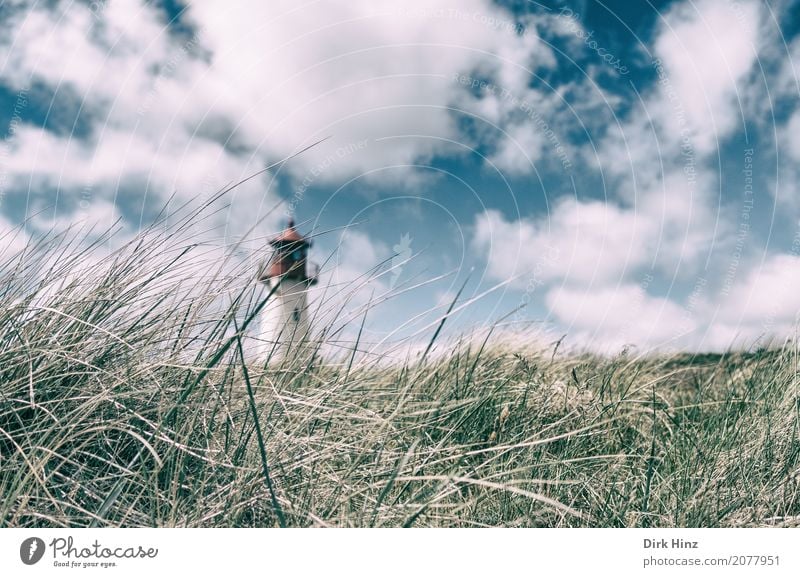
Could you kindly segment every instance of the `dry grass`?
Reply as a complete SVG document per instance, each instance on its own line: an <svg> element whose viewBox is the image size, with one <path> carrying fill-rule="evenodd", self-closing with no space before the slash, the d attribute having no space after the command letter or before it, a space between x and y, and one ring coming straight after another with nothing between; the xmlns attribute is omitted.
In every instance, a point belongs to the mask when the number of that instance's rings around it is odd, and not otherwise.
<svg viewBox="0 0 800 577"><path fill-rule="evenodd" d="M517 352L490 344L454 347L448 356L396 365L336 362L312 354L269 369L247 361L241 335L263 303L229 262L186 286L185 277L199 248L176 243L188 220L158 232L154 229L92 265L92 274L73 275L82 258L65 236L47 239L0 267L0 523L4 526L450 526L798 526L800 522L797 347L713 356L631 357L554 356L550 350Z"/></svg>

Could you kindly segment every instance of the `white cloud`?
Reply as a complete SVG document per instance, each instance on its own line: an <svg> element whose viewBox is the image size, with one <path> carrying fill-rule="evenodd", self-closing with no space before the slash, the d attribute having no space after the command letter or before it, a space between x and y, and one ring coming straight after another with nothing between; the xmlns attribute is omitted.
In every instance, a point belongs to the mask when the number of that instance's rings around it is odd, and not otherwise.
<svg viewBox="0 0 800 577"><path fill-rule="evenodd" d="M698 330L713 322L699 313L694 304L683 307L669 298L651 298L641 286L631 284L636 270L664 273L667 278L698 278L713 246L728 244L735 228L726 217L733 215L725 206L719 207L718 177L710 164L720 140L734 133L741 121L738 93L757 58L760 9L756 2L731 3L720 0L674 3L657 28L653 51L660 64L654 68L659 80L625 118L613 123L596 147L586 147L582 153L601 170L609 187L609 205L596 213L606 215L595 224L595 233L583 235L585 243L566 245L566 259L594 264L596 269L607 273L587 277L570 270L554 269L553 282L567 282L571 287L552 289L547 302L556 318L573 325L581 338L605 345L627 341L653 345L676 344L691 346L698 344ZM577 229L577 221L566 218L564 227L550 227L556 238L568 238L569 232ZM552 222L560 223L557 204L549 221L539 221L539 231ZM636 301L634 317L623 303ZM569 317L575 306L581 310L580 315ZM619 336L621 322L629 335Z"/></svg>
<svg viewBox="0 0 800 577"><path fill-rule="evenodd" d="M544 143L542 135L525 123L514 126L509 126L506 133L499 143L496 151L488 158L500 170L510 174L524 174L533 171L535 161L541 158Z"/></svg>
<svg viewBox="0 0 800 577"><path fill-rule="evenodd" d="M665 172L652 189L641 191L633 207L626 210L638 212L640 221L648 228L636 240L647 243L648 259L655 268L670 274L684 277L694 274L698 266L704 263L714 245L731 233L732 228L729 222L721 218L712 202L715 197L717 177L708 171L700 170L688 177L684 170L672 169Z"/></svg>
<svg viewBox="0 0 800 577"><path fill-rule="evenodd" d="M557 287L547 292L546 301L551 313L569 332L571 342L578 342L606 352L618 351L623 346L633 344L647 349L673 347L696 329L696 321L691 318L682 307L667 299L650 296L641 285L624 284L597 289Z"/></svg>
<svg viewBox="0 0 800 577"><path fill-rule="evenodd" d="M456 3L449 0L424 1L416 0L398 5L360 1L335 1L318 4L308 10L298 10L295 2L284 0L267 4L257 2L241 3L237 10L208 3L192 5L190 15L206 25L204 39L215 56L202 84L236 86L236 98L219 102L231 115L241 118L240 131L252 147L263 146L287 155L298 143L298 139L334 133L337 144L367 139L374 144L334 165L323 177L334 179L388 165L408 164L448 150L447 139L460 140L462 136L449 108L466 90L453 80L453 75L479 69L493 71L505 88L524 90L529 80L529 69L541 53L544 62L548 52L534 32L519 36L501 24L514 25L511 14L486 0L469 0ZM301 172L308 169L330 152L323 146L293 163ZM399 136L385 143L378 139ZM214 87L207 92L222 92Z"/></svg>
<svg viewBox="0 0 800 577"><path fill-rule="evenodd" d="M165 16L156 8L139 0L121 0L100 4L56 3L55 7L36 4L16 11L4 24L7 39L0 42L1 79L17 88L28 87L34 80L54 88L68 86L77 96L92 125L88 139L58 135L29 127L21 131L9 162L18 186L29 183L29 177L64 188L113 188L132 180L147 183L147 195L157 203L175 191L182 198L192 198L200 188L239 179L268 162L286 156L319 136L332 134L335 138L295 159L285 169L303 177L332 154L337 160L315 177L321 183L389 165L411 164L450 149L446 141L463 139L449 106L460 99L466 88L453 80L454 73L490 69L504 86L524 92L535 62L552 63L552 56L531 27L526 34L517 34L511 13L487 0L406 2L401 6L336 0L301 9L292 1L191 4L183 15L198 26L194 37L177 37L168 30ZM341 155L342 147L367 140L369 146ZM247 201L257 198L256 187L264 188L264 179L252 182ZM523 144L535 144L528 135Z"/></svg>
<svg viewBox="0 0 800 577"><path fill-rule="evenodd" d="M794 237L792 254L768 255L760 264L750 255L739 264L743 269L723 294L713 274L697 266L705 260L713 234L705 214L693 226L691 214L682 212L680 197L667 194L652 205L662 211L643 205L641 213L598 202L578 202L568 198L556 204L549 219L508 221L497 211L488 211L476 221L474 247L487 255L487 274L494 280L504 280L518 274L517 289L545 286L545 303L558 327L569 332L571 341L606 353L631 343L643 348L678 348L723 350L730 346L752 346L761 339L793 335L800 319L800 239ZM678 302L668 295L658 298L647 293L657 271L649 267L655 262L668 279L676 274L696 278L692 294Z"/></svg>
<svg viewBox="0 0 800 577"><path fill-rule="evenodd" d="M386 270L388 261L392 254L386 245L363 232L355 230L347 230L340 235L336 247L326 243L314 249L312 260L324 257L325 261L320 263L321 273L318 284L309 294L313 303L318 326L341 325L343 321L348 322L359 316L372 299L381 299L389 290L389 275L380 273Z"/></svg>
<svg viewBox="0 0 800 577"><path fill-rule="evenodd" d="M779 136L781 143L786 145L782 148L786 153L793 164L800 161L800 109L797 109L792 115L782 130Z"/></svg>
<svg viewBox="0 0 800 577"><path fill-rule="evenodd" d="M115 246L122 244L131 238L131 227L125 222L116 206L105 199L98 199L93 202L87 204L70 214L56 213L49 207L44 206L39 202L33 218L29 220L27 224L39 233L44 234L50 232L63 233L69 230L79 234L90 234L94 238L103 234L112 228L120 232L113 237Z"/></svg>
<svg viewBox="0 0 800 577"><path fill-rule="evenodd" d="M769 43L764 48L769 49L768 56L777 63L777 69L770 83L770 90L776 97L786 97L790 99L796 98L800 89L800 74L798 74L798 62L800 62L800 37L796 37L787 47L782 36L775 33L774 29L770 29L770 35L765 34ZM793 6L785 16L786 21L791 22L792 15L791 10L797 7Z"/></svg>
<svg viewBox="0 0 800 577"><path fill-rule="evenodd" d="M611 195L630 203L660 188L662 179L673 173L692 171L709 185L715 180L713 168L708 165L722 140L741 128L743 108L750 93L746 81L757 60L760 47L759 30L761 11L756 1L702 0L698 2L677 2L665 13L656 30L653 45L653 68L657 83L642 94L642 101L635 101L628 115L609 124L607 132L595 147L586 147L583 152L588 161L602 170L611 185ZM716 197L699 187L695 203L710 203Z"/></svg>
<svg viewBox="0 0 800 577"><path fill-rule="evenodd" d="M60 190L62 201L58 218L65 220L84 218L87 213L124 200L129 210L140 209L142 214L127 214L137 225L141 217L148 223L151 214L161 209L168 195L175 193L175 205L188 201L198 204L207 200L226 185L242 180L262 168L256 159L232 156L218 143L200 139L193 141L180 135L168 142L153 142L134 132L112 129L103 131L96 142L62 138L50 132L24 125L17 132L11 144L10 162L7 168L9 182L14 186L27 188L30 193L45 185ZM215 221L227 227L226 237L238 237L266 216L278 200L265 186L267 175L262 179L254 179L235 189L224 200L230 204L230 209L216 214ZM263 225L261 230L276 230L279 216L277 210ZM120 199L120 189L128 195L133 189L138 197Z"/></svg>
<svg viewBox="0 0 800 577"><path fill-rule="evenodd" d="M648 255L648 244L642 241L642 236L652 233L635 212L621 209L612 204L597 201L579 202L569 197L556 202L549 216L534 220L523 219L510 223L497 211L489 210L476 221L473 245L478 251L487 254L488 274L496 280L504 280L519 274L518 286L525 286L529 275L534 274L540 279L587 283L619 280L630 269L641 265Z"/></svg>
<svg viewBox="0 0 800 577"><path fill-rule="evenodd" d="M537 281L550 281L604 285L625 280L642 267L684 276L691 274L707 255L715 236L715 213L706 206L706 192L711 183L700 181L696 190L686 186L683 175L672 173L653 191L649 191L631 207L622 206L610 200L580 201L566 196L551 203L549 213L536 218L525 218L509 222L498 211L489 210L477 217L472 245L479 253L487 255L487 272L494 280L505 280L519 274L516 286L525 286L533 275ZM727 227L720 224L716 234L727 232Z"/></svg>
<svg viewBox="0 0 800 577"><path fill-rule="evenodd" d="M4 262L18 254L26 246L28 239L27 233L20 227L13 226L7 220L0 216L0 263Z"/></svg>
<svg viewBox="0 0 800 577"><path fill-rule="evenodd" d="M708 311L709 330L705 341L708 346L715 348L725 348L732 345L751 346L762 338L768 339L793 334L800 322L800 258L795 254L778 254L769 257L759 266L752 269L740 282L736 283L728 295L721 301L703 303L702 309ZM796 239L796 244L800 244L800 240Z"/></svg>
<svg viewBox="0 0 800 577"><path fill-rule="evenodd" d="M4 63L0 77L18 89L28 89L33 81L74 92L91 127L89 136L61 135L26 124L19 124L9 149L6 184L35 191L45 185L58 189L65 202L60 204L63 219L82 219L86 212L115 203L120 186L127 192L138 191L138 198L126 198L134 208L139 200L148 210L159 210L170 195L176 193L178 201L204 200L227 184L244 178L264 166L264 158L256 154L234 154L221 143L201 135L203 114L213 113L213 109L195 110L193 85L207 66L192 53L199 49L199 36L184 40L172 39L158 10L134 0L122 0L89 6L75 3L58 4L51 10L41 6L17 12L6 24L13 32L0 47L0 61ZM237 207L224 214L234 235L240 234L277 201L265 188L266 178L253 181L237 190L231 199L248 208ZM74 209L81 199L98 208Z"/></svg>
<svg viewBox="0 0 800 577"><path fill-rule="evenodd" d="M663 129L678 141L684 129L690 132L693 145L703 154L716 150L719 140L732 132L741 122L737 93L738 84L746 75L756 61L758 51L759 3L752 1L702 0L698 2L677 2L664 16L654 46L655 56L662 61L666 75L661 79L660 102L657 112Z"/></svg>
<svg viewBox="0 0 800 577"><path fill-rule="evenodd" d="M776 145L778 154L776 172L770 175L766 187L773 196L778 205L785 208L793 213L797 211L800 199L800 147L800 107L789 118L787 122L781 126L777 127L776 136Z"/></svg>

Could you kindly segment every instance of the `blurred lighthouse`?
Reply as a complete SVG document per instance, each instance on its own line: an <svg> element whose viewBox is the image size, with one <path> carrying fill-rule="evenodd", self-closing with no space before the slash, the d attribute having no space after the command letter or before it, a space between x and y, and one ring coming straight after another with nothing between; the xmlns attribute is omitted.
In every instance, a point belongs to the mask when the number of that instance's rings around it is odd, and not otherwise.
<svg viewBox="0 0 800 577"><path fill-rule="evenodd" d="M273 252L266 264L259 273L258 280L265 283L268 289L275 290L261 313L260 330L261 357L272 361L283 360L291 350L296 350L303 341L307 341L309 328L307 294L308 288L317 282L317 273L316 266L311 267L306 259L311 242L296 230L294 221L290 218L286 229L269 241Z"/></svg>

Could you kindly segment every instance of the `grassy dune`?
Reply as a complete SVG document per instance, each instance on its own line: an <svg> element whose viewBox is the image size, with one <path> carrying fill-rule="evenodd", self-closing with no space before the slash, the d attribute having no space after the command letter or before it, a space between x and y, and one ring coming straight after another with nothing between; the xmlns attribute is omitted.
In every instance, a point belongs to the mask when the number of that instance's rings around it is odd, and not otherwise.
<svg viewBox="0 0 800 577"><path fill-rule="evenodd" d="M151 231L100 259L98 250L81 252L64 236L47 239L0 266L0 523L4 526L542 526L659 527L800 526L800 456L797 346L728 355L602 358L500 346L491 340L453 347L450 353L399 365L303 355L270 369L247 359L243 333L260 308L243 271L222 265L187 284L187 271L197 270L193 257L202 247L170 242L188 229L185 221L166 232Z"/></svg>

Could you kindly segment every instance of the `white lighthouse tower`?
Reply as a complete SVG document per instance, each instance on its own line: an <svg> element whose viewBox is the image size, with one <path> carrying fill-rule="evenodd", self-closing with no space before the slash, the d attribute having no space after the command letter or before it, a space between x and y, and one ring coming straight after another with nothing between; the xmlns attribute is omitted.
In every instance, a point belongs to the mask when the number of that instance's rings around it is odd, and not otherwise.
<svg viewBox="0 0 800 577"><path fill-rule="evenodd" d="M290 219L286 229L268 242L272 248L272 255L260 272L258 280L265 283L270 291L274 291L261 313L260 324L260 339L261 357L272 362L283 360L289 354L296 354L298 348L307 342L309 327L307 293L309 286L317 284L316 271L310 274L307 255L311 242L301 235L295 228L294 221Z"/></svg>

